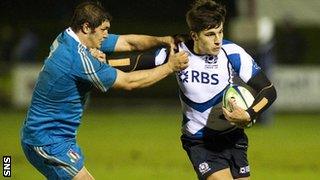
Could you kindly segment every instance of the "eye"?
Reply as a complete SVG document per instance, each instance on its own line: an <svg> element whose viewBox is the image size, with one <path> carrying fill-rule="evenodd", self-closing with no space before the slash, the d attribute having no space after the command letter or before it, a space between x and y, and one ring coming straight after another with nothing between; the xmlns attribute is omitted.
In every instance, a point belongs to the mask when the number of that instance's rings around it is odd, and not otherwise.
<svg viewBox="0 0 320 180"><path fill-rule="evenodd" d="M207 36L215 36L215 33L209 33L207 34L205 35Z"/></svg>

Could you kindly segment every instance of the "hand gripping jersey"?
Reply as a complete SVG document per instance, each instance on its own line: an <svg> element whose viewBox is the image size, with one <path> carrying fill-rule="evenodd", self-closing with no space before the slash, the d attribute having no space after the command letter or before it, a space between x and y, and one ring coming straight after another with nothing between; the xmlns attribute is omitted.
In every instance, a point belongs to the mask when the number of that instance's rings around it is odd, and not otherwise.
<svg viewBox="0 0 320 180"><path fill-rule="evenodd" d="M113 85L116 78L116 70L105 63L101 63L91 55L87 48L80 42L76 34L69 28L58 36L52 44L49 56L45 61L35 86L31 103L22 130L22 141L28 144L39 146L60 142L71 138L75 138L77 129L80 122L88 93L94 86L104 92ZM106 40L102 42L101 50L105 52L113 52L118 36L110 34Z"/></svg>
<svg viewBox="0 0 320 180"><path fill-rule="evenodd" d="M182 107L183 117L182 132L187 135L197 137L202 137L203 135L204 128L211 129L217 131L224 131L235 127L225 120L222 111L222 98L224 89L231 83L233 83L233 77L236 75L246 82L257 73L260 69L254 61L252 57L245 52L241 47L229 41L224 40L220 53L216 56L210 56L208 55L200 56L193 53L188 48L185 43L181 42L178 46L179 51L186 51L189 55L189 67L175 74L180 88L180 99ZM165 49L161 49L155 58L157 66L165 62L167 54Z"/></svg>

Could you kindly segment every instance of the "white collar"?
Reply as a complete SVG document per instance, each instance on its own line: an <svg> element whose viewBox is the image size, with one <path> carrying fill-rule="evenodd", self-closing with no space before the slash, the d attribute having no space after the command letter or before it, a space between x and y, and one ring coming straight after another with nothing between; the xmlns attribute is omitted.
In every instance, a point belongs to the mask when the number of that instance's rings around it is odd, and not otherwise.
<svg viewBox="0 0 320 180"><path fill-rule="evenodd" d="M78 42L85 47L87 47L83 44L82 44L79 38L76 34L72 29L71 27L70 27L66 29L66 32L74 39Z"/></svg>

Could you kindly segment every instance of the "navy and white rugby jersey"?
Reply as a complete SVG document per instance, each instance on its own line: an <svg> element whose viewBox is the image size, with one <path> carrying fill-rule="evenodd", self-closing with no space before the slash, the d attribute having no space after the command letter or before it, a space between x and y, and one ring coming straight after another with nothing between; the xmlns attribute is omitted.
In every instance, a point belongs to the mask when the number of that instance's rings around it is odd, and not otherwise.
<svg viewBox="0 0 320 180"><path fill-rule="evenodd" d="M217 131L223 131L235 127L226 120L218 117L222 114L222 103L223 92L226 87L233 82L234 75L238 75L244 82L248 82L260 69L249 54L241 47L229 41L224 40L220 53L216 56L200 56L193 53L188 48L185 43L181 42L178 46L180 51L186 51L189 55L189 67L175 74L180 88L180 99L182 107L183 119L182 128L182 132L187 135L197 137L203 137L203 131L205 127ZM166 49L161 49L156 56L155 60L157 65L163 64L167 56Z"/></svg>
<svg viewBox="0 0 320 180"><path fill-rule="evenodd" d="M66 139L75 138L77 129L80 123L87 95L90 90L94 86L104 92L108 90L113 84L116 78L116 70L112 67L104 63L101 63L93 57L85 46L81 44L76 34L69 28L57 36L50 49L50 53L45 61L35 86L30 106L22 130L22 141L26 143L38 146L50 144L66 140ZM113 52L119 35L110 34L102 43L101 50L105 52Z"/></svg>

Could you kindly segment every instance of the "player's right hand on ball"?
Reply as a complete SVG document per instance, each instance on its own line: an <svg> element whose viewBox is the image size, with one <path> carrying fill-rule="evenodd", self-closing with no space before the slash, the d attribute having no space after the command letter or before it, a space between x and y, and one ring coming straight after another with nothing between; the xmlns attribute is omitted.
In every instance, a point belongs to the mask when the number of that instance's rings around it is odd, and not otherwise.
<svg viewBox="0 0 320 180"><path fill-rule="evenodd" d="M187 53L183 51L176 53L174 53L171 51L169 56L168 63L172 70L175 71L180 71L187 68L188 66L188 53Z"/></svg>

